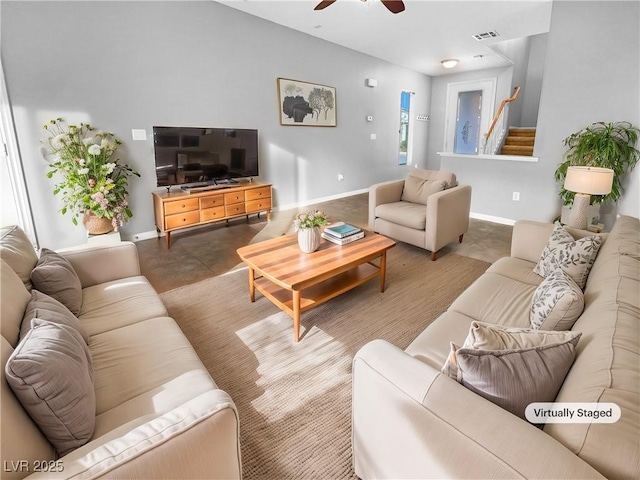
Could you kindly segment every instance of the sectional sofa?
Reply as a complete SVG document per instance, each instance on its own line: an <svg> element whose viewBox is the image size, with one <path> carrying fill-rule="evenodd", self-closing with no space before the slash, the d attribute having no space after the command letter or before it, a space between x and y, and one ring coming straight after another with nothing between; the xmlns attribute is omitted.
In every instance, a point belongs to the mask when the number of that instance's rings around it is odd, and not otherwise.
<svg viewBox="0 0 640 480"><path fill-rule="evenodd" d="M597 478L623 479L640 478L640 223L637 218L620 216L610 234L599 237L600 246L590 271L582 271L578 286L583 292L570 291L567 297L552 295L539 302L534 300L551 274L538 268L551 253L569 270L593 256L588 248L575 257L552 245L557 226L527 221L515 223L510 256L497 261L451 305L449 309L427 327L404 351L380 339L367 344L356 355L353 362L352 442L355 473L362 478L523 478L574 479ZM531 401L601 404L615 404L621 417L613 423L558 423L526 421L526 395L520 409L514 409L508 396L527 391ZM499 335L564 336L566 340L535 346L492 348L474 343L481 328ZM591 232L567 229L576 242L566 241L565 246L594 245ZM545 302L556 302L553 309L541 308L545 316L543 326L559 328L533 330L533 319ZM561 368L555 359L550 363L536 363L552 350L568 359ZM556 385L536 385L544 376L552 379ZM452 362L457 362L454 378L450 377ZM479 375L486 364L490 368L483 376Z"/></svg>
<svg viewBox="0 0 640 480"><path fill-rule="evenodd" d="M168 314L158 295L140 271L136 246L129 242L54 252L43 249L39 257L22 230L16 227L2 228L0 240L1 349L2 367L1 428L3 479L42 478L241 478L238 413L230 396L218 388L175 321Z"/></svg>

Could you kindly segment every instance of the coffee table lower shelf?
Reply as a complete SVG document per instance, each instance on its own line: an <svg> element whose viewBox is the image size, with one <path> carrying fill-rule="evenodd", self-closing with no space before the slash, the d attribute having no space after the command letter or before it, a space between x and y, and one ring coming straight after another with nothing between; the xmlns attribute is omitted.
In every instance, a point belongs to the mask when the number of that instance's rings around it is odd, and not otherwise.
<svg viewBox="0 0 640 480"><path fill-rule="evenodd" d="M319 283L300 290L300 313L306 311L348 291L380 275L380 268L372 263L364 263ZM278 307L289 315L295 318L294 305L294 291L280 287L265 277L255 278L255 288Z"/></svg>

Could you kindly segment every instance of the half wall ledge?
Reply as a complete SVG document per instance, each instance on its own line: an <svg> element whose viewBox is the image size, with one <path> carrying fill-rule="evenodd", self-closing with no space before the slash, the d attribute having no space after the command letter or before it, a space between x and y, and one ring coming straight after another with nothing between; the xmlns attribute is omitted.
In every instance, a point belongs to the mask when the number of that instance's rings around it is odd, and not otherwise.
<svg viewBox="0 0 640 480"><path fill-rule="evenodd" d="M534 163L539 161L539 157L528 156L506 155L486 155L478 154L480 155L466 154L458 154L450 152L436 152L440 157L453 158L457 158L471 160L497 160L501 161L522 162L534 162Z"/></svg>

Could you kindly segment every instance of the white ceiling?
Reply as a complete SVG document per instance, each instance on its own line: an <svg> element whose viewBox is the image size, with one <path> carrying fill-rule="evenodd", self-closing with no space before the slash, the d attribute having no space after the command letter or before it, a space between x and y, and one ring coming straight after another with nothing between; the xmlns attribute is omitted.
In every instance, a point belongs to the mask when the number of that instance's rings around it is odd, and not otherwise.
<svg viewBox="0 0 640 480"><path fill-rule="evenodd" d="M322 11L313 11L314 6L321 0L216 0L233 8L287 27L411 69L432 76L511 65L507 60L489 47L508 40L549 32L552 0L511 0L493 1L471 0L405 0L405 11L398 14L390 13L379 0L339 0ZM492 31L499 32L499 37L478 42L471 35ZM444 69L440 62L447 58L457 58L461 62L453 69ZM482 54L482 59L473 57Z"/></svg>

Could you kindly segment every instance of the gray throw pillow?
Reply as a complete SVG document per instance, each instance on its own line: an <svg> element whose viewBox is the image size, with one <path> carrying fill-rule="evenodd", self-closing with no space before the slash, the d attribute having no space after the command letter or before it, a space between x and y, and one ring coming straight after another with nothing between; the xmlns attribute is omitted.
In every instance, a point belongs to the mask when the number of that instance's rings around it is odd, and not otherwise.
<svg viewBox="0 0 640 480"><path fill-rule="evenodd" d="M54 298L63 304L75 315L79 314L82 304L82 288L80 280L72 265L66 258L52 250L43 247L37 265L31 273L31 279L34 288Z"/></svg>
<svg viewBox="0 0 640 480"><path fill-rule="evenodd" d="M473 321L463 345L461 349L489 350L493 351L504 350L515 350L560 343L578 338L582 333L569 331L554 331L538 330L530 328L511 327L485 322ZM460 347L451 342L451 351L442 369L443 373L454 380L458 379L457 365L455 354Z"/></svg>
<svg viewBox="0 0 640 480"><path fill-rule="evenodd" d="M426 205L428 197L434 193L444 190L446 186L446 181L442 180L428 180L411 175L408 175L405 181L401 198L402 201Z"/></svg>
<svg viewBox="0 0 640 480"><path fill-rule="evenodd" d="M34 318L32 328L20 342L9 358L5 367L7 381L21 404L61 456L88 442L92 437L95 427L95 417L96 401L93 380L93 366L89 349L79 333L74 328Z"/></svg>
<svg viewBox="0 0 640 480"><path fill-rule="evenodd" d="M457 349L455 353L459 382L472 391L519 417L525 419L525 409L531 402L552 402L556 397L575 358L575 349L581 334L577 334L575 338L559 343L521 349L507 350L495 350Z"/></svg>
<svg viewBox="0 0 640 480"><path fill-rule="evenodd" d="M592 267L603 239L599 235L589 236L576 240L561 224L557 223L533 271L537 274L545 278L559 268L565 271L576 283L583 290Z"/></svg>
<svg viewBox="0 0 640 480"><path fill-rule="evenodd" d="M584 308L584 296L581 288L561 269L557 269L548 276L537 288L533 295L530 316L531 325L534 329L547 330L570 330L575 322L582 313Z"/></svg>
<svg viewBox="0 0 640 480"><path fill-rule="evenodd" d="M27 305L21 326L20 338L23 339L31 328L31 320L35 317L55 323L69 326L77 330L82 336L87 345L91 342L85 329L75 315L64 305L52 297L36 290L32 290L31 295L31 299Z"/></svg>

